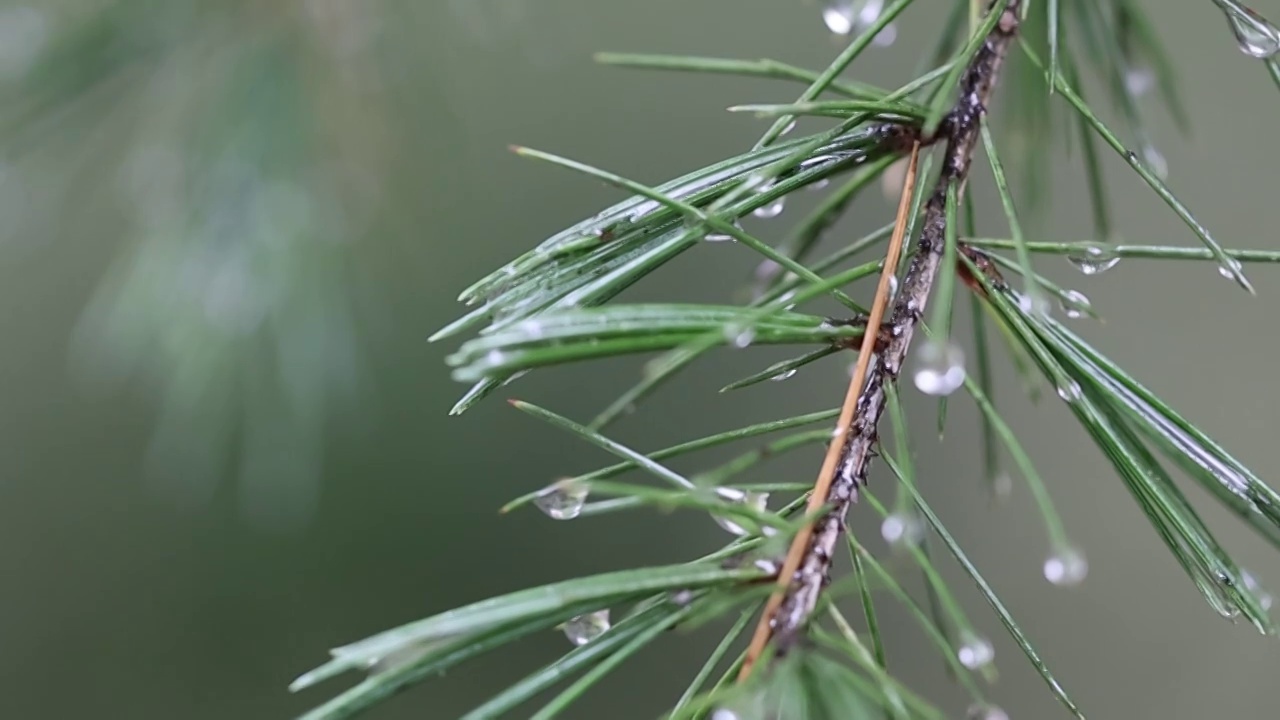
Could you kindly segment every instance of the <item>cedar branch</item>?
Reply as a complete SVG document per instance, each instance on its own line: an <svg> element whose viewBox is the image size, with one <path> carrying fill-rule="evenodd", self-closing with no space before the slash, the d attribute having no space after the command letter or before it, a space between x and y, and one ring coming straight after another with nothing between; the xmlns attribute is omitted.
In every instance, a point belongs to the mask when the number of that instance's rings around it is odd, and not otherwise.
<svg viewBox="0 0 1280 720"><path fill-rule="evenodd" d="M849 506L856 500L858 487L865 484L878 435L877 427L886 405L885 383L896 382L936 278L945 240L945 204L948 185L956 183L957 198L963 196L980 128L1005 55L1019 28L1019 0L1006 0L1001 17L962 76L958 100L938 131L948 141L940 176L925 208L920 237L892 313L890 339L862 389L856 377L850 391L854 411L849 418L842 412L836 440L831 445L839 451L829 453L810 500L811 509L830 503L832 510L799 533L779 575L779 587L787 590L770 598L745 658L739 681L745 678L772 636L779 653L785 652L795 641L808 620L829 577L830 564ZM859 366L870 360L860 357Z"/></svg>

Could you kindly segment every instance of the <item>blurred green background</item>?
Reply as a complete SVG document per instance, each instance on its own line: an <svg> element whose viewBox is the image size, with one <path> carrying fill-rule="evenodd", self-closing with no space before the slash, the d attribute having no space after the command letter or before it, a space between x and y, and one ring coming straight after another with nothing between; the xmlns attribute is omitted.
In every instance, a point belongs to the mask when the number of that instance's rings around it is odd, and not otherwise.
<svg viewBox="0 0 1280 720"><path fill-rule="evenodd" d="M495 510L508 499L609 458L493 400L456 419L446 412L462 391L443 363L453 344L429 345L425 338L460 311L453 299L465 285L559 229L621 198L597 182L511 156L508 143L532 145L655 183L750 147L764 121L722 111L732 103L788 101L801 89L787 83L613 70L592 64L594 50L766 57L822 68L842 45L822 24L818 4L801 0L553 0L80 2L50 0L0 8L0 74L5 84L0 169L0 303L6 352L0 354L0 568L0 718L286 718L322 701L349 678L291 697L288 681L325 659L327 648L472 600L574 575L693 558L725 539L705 517L643 513L556 523L531 510L501 517ZM933 441L933 403L910 394L923 488L1090 718L1272 717L1280 647L1243 626L1232 627L1204 605L1101 456L1056 403L1028 404L1003 360L998 397L1045 477L1092 570L1083 586L1061 590L1041 577L1046 537L1023 484L1002 504L986 494L972 406L953 402L945 441ZM1079 331L1263 475L1278 464L1280 271L1252 268L1259 296L1250 298L1207 264L1125 261L1104 276L1082 277L1062 258L1043 258L1040 271L1089 295L1106 322L1078 322ZM1236 51L1219 11L1209 2L1148 3L1182 74L1194 132L1184 138L1149 108L1173 187L1226 246L1276 246L1276 94L1261 66ZM777 358L764 349L714 353L610 431L637 449L839 403L847 378L845 361L827 360L786 381L722 396L716 388ZM708 634L673 635L607 680L570 717L652 718L672 701L710 646ZM554 632L419 686L371 714L375 718L453 717L566 648L564 637ZM740 291L757 261L747 249L722 243L696 248L634 289L628 298L722 301ZM584 419L638 378L639 359L536 373L503 391ZM992 695L1015 718L1059 717L1062 713L965 578L943 563L976 621L994 639L1001 678ZM965 704L911 619L884 603L891 670L959 718ZM1195 239L1131 171L1109 157L1110 189L1126 241L1195 245ZM1051 206L1028 232L1055 241L1087 238L1088 212L1079 159L1059 146L1032 158L1051 165ZM906 12L892 47L876 47L853 66L855 76L888 87L909 80L943 15L926 1ZM1205 501L1207 519L1263 584L1280 578L1280 558ZM892 203L869 192L835 233L846 240L888 221ZM809 480L821 458L813 450L759 469L760 480ZM986 235L1006 232L985 173L974 186ZM807 199L774 220L747 219L750 231L777 238ZM858 510L851 525L880 548L875 522ZM888 477L872 479L888 500Z"/></svg>

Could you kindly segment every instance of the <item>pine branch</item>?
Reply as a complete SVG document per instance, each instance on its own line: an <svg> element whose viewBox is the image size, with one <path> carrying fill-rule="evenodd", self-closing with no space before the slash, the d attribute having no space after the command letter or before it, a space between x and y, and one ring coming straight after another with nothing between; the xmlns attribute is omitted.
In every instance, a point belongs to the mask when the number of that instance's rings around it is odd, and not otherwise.
<svg viewBox="0 0 1280 720"><path fill-rule="evenodd" d="M946 209L948 192L960 195L966 184L983 117L995 87L1001 66L1019 27L1018 0L1008 0L992 30L961 78L960 95L939 131L947 138L945 157L936 187L926 206L922 229L916 251L897 299L891 320L891 339L868 377L852 424L838 428L835 442L844 441L826 500L834 507L818 522L798 572L772 623L779 652L784 651L794 642L811 617L826 580L849 505L856 500L858 487L866 485L873 447L878 440L878 424L886 406L885 383L896 383L938 273L947 230Z"/></svg>

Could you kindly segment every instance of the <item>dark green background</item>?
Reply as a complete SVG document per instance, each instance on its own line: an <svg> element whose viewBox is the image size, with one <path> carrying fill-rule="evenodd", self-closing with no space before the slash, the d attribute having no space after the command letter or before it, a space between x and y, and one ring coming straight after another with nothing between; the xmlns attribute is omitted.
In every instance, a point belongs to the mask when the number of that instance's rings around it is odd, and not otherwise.
<svg viewBox="0 0 1280 720"><path fill-rule="evenodd" d="M736 102L786 101L800 90L785 83L623 71L593 66L591 52L613 50L765 57L821 68L840 48L819 21L817 4L797 1L437 0L415 9L390 1L366 10L384 22L383 48L401 63L390 85L401 127L387 171L386 221L347 247L361 302L358 327L364 385L328 415L319 506L300 530L274 530L249 522L237 506L233 472L210 504L181 508L141 479L142 453L158 421L153 398L138 388L87 394L68 371L70 331L124 234L87 217L97 188L57 197L58 227L0 245L0 302L6 350L0 357L0 718L288 718L337 691L346 678L293 697L285 689L292 677L324 660L326 648L475 599L579 574L686 559L718 545L724 534L701 516L638 514L556 524L532 511L499 517L495 510L510 497L607 460L602 454L493 400L456 419L445 414L461 391L442 361L454 344L428 345L426 337L460 311L453 299L465 285L553 232L621 197L598 183L508 154L508 143L531 144L654 183L747 148L765 127L760 119L722 112ZM1279 660L1276 643L1221 620L1201 601L1104 461L1057 402L1028 405L1002 361L1002 406L1046 477L1070 532L1092 561L1088 581L1076 589L1053 588L1039 574L1047 544L1029 495L1019 481L1009 502L992 506L983 488L973 408L954 402L945 443L932 441L933 404L911 393L923 489L1090 718L1272 717ZM1043 272L1090 295L1106 322L1079 322L1081 332L1274 483L1280 399L1276 329L1280 271L1253 268L1258 297L1250 298L1206 264L1125 261L1102 277L1082 277L1059 257L1040 260ZM1194 126L1189 138L1178 135L1152 104L1156 140L1170 161L1170 184L1225 245L1273 249L1276 243L1275 120L1280 99L1261 66L1236 51L1219 12L1205 1L1147 4L1179 65ZM719 396L719 385L776 358L754 350L715 353L611 430L613 436L641 450L757 420L834 406L845 391L845 363L828 359L788 381ZM708 635L668 637L591 693L570 717L650 718L673 700L710 645ZM370 715L375 718L452 717L566 648L563 636L550 633L418 687ZM635 289L630 298L712 300L730 297L756 264L747 249L719 243L695 249ZM617 361L538 373L505 390L574 417L585 418L638 378L636 361ZM995 641L1001 678L991 693L1015 718L1058 717L1061 711L961 573L945 568L976 621ZM1196 240L1134 175L1110 157L1111 191L1126 241L1193 245ZM958 718L965 704L905 614L887 609L891 669ZM1048 240L1083 239L1090 227L1078 155L1068 158L1060 147L1038 159L1053 164L1052 210L1028 231ZM900 22L898 43L859 58L852 74L889 87L906 80L940 20L923 1ZM1280 577L1280 558L1204 501L1219 536L1264 583ZM873 192L860 201L837 234L847 239L888 220L891 204ZM759 479L808 481L821 458L805 450L756 474ZM990 185L978 182L983 232L1006 233ZM794 207L778 221L748 220L748 229L772 238L800 214ZM858 511L851 525L877 536L868 514ZM71 157L84 136L71 136L63 150Z"/></svg>

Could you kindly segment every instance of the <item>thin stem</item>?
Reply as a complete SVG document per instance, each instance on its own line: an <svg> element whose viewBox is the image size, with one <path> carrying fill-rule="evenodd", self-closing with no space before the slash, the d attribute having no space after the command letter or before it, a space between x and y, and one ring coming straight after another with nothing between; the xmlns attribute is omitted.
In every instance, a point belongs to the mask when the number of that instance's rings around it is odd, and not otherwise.
<svg viewBox="0 0 1280 720"><path fill-rule="evenodd" d="M849 386L838 423L824 460L823 467L808 502L807 512L814 515L826 502L841 454L841 440L851 427L889 298L895 270L901 252L919 156L918 142L912 149L898 211L894 234L891 238L876 294L860 348L858 361ZM774 616L781 606L793 576L800 567L813 532L812 525L805 524L795 536L778 576L777 587L765 606L746 654L738 678L739 683L745 680L773 634Z"/></svg>
<svg viewBox="0 0 1280 720"><path fill-rule="evenodd" d="M1216 256L1210 249L1202 248L1150 245L1122 245L1108 247L1119 257L1177 260L1214 260ZM1064 242L1026 241L1025 246L1028 252L1066 255L1082 251L1092 241ZM1280 262L1280 251L1228 248L1223 250L1227 256L1242 262L1262 262L1267 263ZM1018 243L1015 239L973 237L962 240L967 245L997 249L1017 249Z"/></svg>
<svg viewBox="0 0 1280 720"><path fill-rule="evenodd" d="M806 550L797 575L783 570L778 584L792 583L776 614L765 614L760 635L767 641L771 629L778 639L778 651L785 651L808 622L824 586L837 542L842 532L845 513L865 482L869 462L878 441L878 424L887 404L886 387L897 379L939 271L944 244L947 188L954 183L957 195L963 194L979 134L979 123L991 95L1007 50L1019 27L1019 0L1011 0L990 10L1000 18L985 22L993 30L972 56L971 65L961 74L959 96L945 125L947 146L940 176L924 212L920 238L895 303L889 340L879 356L875 371L867 374L865 388L858 379L850 394L858 393L856 419L841 423L834 453L830 453L814 492L829 488L812 502L833 505L810 532L803 533L791 547ZM882 275L882 290L889 277ZM764 642L758 640L757 655Z"/></svg>

